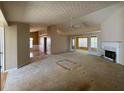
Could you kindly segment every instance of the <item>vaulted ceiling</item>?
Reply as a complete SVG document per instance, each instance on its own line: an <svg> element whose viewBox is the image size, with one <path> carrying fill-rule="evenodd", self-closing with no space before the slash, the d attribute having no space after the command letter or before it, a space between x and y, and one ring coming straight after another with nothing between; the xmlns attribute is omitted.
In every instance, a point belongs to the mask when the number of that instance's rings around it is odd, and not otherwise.
<svg viewBox="0 0 124 93"><path fill-rule="evenodd" d="M102 2L96 1L63 1L46 1L48 2L42 1L33 2L31 1L28 2L24 1L19 2L15 1L17 2L2 2L5 14L5 16L8 22L9 21L20 22L32 24L48 25L61 24L66 24L70 22L75 19L77 19L102 9L115 4L119 2L115 2L101 1Z"/></svg>

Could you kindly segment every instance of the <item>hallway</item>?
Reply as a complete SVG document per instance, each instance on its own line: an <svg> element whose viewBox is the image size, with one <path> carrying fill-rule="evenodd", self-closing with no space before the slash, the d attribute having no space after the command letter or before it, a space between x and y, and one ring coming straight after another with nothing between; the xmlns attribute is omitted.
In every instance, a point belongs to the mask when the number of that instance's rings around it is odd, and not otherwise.
<svg viewBox="0 0 124 93"><path fill-rule="evenodd" d="M35 62L39 60L41 60L48 57L49 56L45 53L43 51L42 53L38 47L36 50L30 50L30 56L31 62Z"/></svg>
<svg viewBox="0 0 124 93"><path fill-rule="evenodd" d="M39 32L40 33L39 31L36 32L30 32L30 43L29 41L30 45L30 56L31 62L33 62L44 59L45 58L49 55L51 54L51 50L50 47L51 49L51 44L50 37L46 36L40 36Z"/></svg>

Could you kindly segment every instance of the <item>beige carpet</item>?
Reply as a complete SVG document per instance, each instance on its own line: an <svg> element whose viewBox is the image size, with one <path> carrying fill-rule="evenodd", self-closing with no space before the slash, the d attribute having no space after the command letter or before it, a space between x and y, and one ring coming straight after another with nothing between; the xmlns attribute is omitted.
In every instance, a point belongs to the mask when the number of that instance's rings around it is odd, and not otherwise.
<svg viewBox="0 0 124 93"><path fill-rule="evenodd" d="M83 54L80 52L75 52L71 53L65 53L57 55L52 55L47 58L43 60L38 61L30 64L26 66L16 70L10 71L8 74L7 81L4 90L12 90L10 91L16 90L25 91L40 90L38 91L43 90L124 90L124 66L118 64L112 63L103 59L99 57L92 56L85 54L87 53ZM71 70L67 70L55 63L59 61L59 60L63 60L65 59L70 60L74 62L76 62L76 64L81 64L81 66Z"/></svg>

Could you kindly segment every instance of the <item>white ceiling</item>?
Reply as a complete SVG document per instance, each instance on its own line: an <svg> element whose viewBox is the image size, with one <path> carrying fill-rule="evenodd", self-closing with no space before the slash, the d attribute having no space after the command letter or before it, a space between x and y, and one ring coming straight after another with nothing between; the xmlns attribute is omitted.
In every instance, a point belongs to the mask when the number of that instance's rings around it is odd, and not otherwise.
<svg viewBox="0 0 124 93"><path fill-rule="evenodd" d="M2 2L4 8L5 16L7 20L7 21L11 21L27 23L32 24L38 24L38 28L39 26L39 24L44 25L62 24L65 24L71 21L73 20L71 19L77 19L92 13L101 9L105 8L114 4L118 3L119 2L115 2L109 1L111 2L105 1L100 1L102 2L96 1L60 1L50 1L44 2L46 1L25 2L19 2L15 1L17 2ZM32 28L34 27L33 25ZM36 28L36 25L35 26Z"/></svg>

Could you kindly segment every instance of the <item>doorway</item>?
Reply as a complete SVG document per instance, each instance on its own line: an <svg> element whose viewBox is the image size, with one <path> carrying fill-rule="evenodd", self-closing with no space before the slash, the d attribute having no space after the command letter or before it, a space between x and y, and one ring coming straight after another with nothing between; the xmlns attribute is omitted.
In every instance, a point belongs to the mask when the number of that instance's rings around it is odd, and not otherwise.
<svg viewBox="0 0 124 93"><path fill-rule="evenodd" d="M40 36L38 37L39 39L38 38L39 42L38 40L39 44L37 47L34 47L33 43L32 43L34 39L35 38L30 38L30 56L31 62L35 62L35 61L43 59L49 57L47 56L51 54L51 38L48 36Z"/></svg>
<svg viewBox="0 0 124 93"><path fill-rule="evenodd" d="M49 36L41 36L40 39L40 51L44 53L45 54L51 54L51 40Z"/></svg>
<svg viewBox="0 0 124 93"><path fill-rule="evenodd" d="M47 39L48 38L44 37L44 53L47 54Z"/></svg>
<svg viewBox="0 0 124 93"><path fill-rule="evenodd" d="M0 27L0 66L1 72L4 72L5 70L5 66L4 53L4 28L2 27Z"/></svg>

